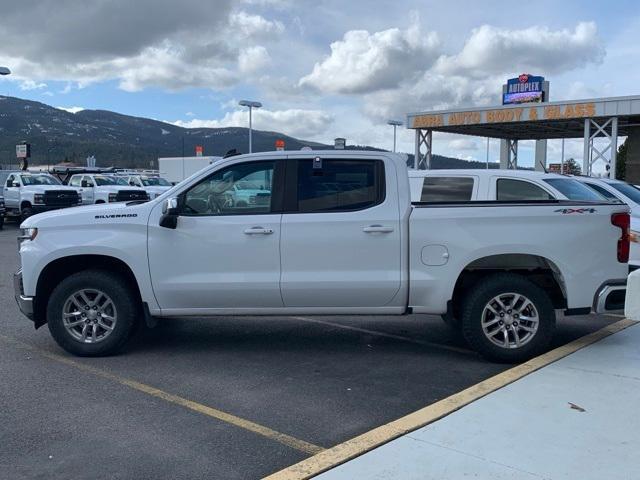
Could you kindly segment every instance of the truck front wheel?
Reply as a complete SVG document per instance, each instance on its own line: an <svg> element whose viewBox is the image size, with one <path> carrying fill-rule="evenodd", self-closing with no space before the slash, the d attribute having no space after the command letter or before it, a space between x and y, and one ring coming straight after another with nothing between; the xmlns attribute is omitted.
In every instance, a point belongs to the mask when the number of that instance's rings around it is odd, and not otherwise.
<svg viewBox="0 0 640 480"><path fill-rule="evenodd" d="M552 302L546 292L523 276L509 273L494 274L484 279L475 288L471 289L462 309L462 328L465 338L474 349L487 359L500 362L515 363L527 360L543 352L550 344L555 328L555 313Z"/></svg>
<svg viewBox="0 0 640 480"><path fill-rule="evenodd" d="M21 222L25 221L28 218L33 215L33 211L31 205L27 204L22 207L21 212Z"/></svg>
<svg viewBox="0 0 640 480"><path fill-rule="evenodd" d="M124 279L120 276L111 272L100 270L89 270L76 273L63 280L52 292L47 307L47 318L49 330L56 341L66 351L79 356L102 356L116 353L126 342L138 320L138 302Z"/></svg>

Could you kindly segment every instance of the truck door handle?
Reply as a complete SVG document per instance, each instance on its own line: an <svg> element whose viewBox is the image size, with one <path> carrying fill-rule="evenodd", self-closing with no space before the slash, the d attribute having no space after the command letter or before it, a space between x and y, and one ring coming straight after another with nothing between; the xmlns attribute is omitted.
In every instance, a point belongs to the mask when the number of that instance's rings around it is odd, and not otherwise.
<svg viewBox="0 0 640 480"><path fill-rule="evenodd" d="M394 231L394 228L389 226L385 226L376 224L377 225L371 225L363 228L363 232L368 233L389 233Z"/></svg>
<svg viewBox="0 0 640 480"><path fill-rule="evenodd" d="M244 230L244 233L248 235L254 235L258 234L265 235L271 234L275 231L272 230L274 229L264 228L260 226L258 226L254 227L248 228Z"/></svg>

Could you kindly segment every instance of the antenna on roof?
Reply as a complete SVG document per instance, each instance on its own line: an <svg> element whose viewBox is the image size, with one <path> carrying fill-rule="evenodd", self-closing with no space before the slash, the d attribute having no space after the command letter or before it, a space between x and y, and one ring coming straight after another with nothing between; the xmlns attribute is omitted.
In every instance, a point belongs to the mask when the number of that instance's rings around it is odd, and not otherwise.
<svg viewBox="0 0 640 480"><path fill-rule="evenodd" d="M539 161L540 165L545 173L547 174L549 173L545 165L542 161L542 160Z"/></svg>

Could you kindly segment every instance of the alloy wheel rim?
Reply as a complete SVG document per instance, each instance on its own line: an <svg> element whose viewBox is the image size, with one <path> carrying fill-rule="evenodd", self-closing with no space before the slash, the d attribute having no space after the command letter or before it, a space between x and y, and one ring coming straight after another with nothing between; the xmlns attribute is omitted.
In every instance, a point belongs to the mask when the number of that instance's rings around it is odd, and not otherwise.
<svg viewBox="0 0 640 480"><path fill-rule="evenodd" d="M481 323L483 333L493 344L506 349L515 349L520 348L529 343L537 333L539 325L539 313L533 302L524 295L517 293L503 293L492 298L483 309Z"/></svg>
<svg viewBox="0 0 640 480"><path fill-rule="evenodd" d="M105 293L96 289L82 289L75 292L67 298L63 307L63 325L72 338L83 343L94 344L105 340L113 331L117 322L117 312L116 307L111 298Z"/></svg>

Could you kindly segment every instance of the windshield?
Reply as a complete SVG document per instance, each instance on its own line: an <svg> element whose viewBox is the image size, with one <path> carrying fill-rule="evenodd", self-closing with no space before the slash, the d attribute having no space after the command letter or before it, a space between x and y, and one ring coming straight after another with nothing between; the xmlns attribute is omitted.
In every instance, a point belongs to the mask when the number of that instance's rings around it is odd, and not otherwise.
<svg viewBox="0 0 640 480"><path fill-rule="evenodd" d="M62 185L59 181L53 177L48 175L21 175L22 182L25 186L34 185Z"/></svg>
<svg viewBox="0 0 640 480"><path fill-rule="evenodd" d="M101 176L96 175L94 178L98 186L121 185L128 185L125 179L121 177Z"/></svg>
<svg viewBox="0 0 640 480"><path fill-rule="evenodd" d="M636 187L626 183L619 183L610 183L609 185L627 197L635 203L640 205L640 190Z"/></svg>
<svg viewBox="0 0 640 480"><path fill-rule="evenodd" d="M144 186L171 186L171 184L166 180L162 178L158 177L140 177L141 180Z"/></svg>
<svg viewBox="0 0 640 480"><path fill-rule="evenodd" d="M555 178L551 179L544 179L544 181L553 187L565 196L568 200L589 201L600 201L607 200L603 196L576 180L568 178Z"/></svg>

